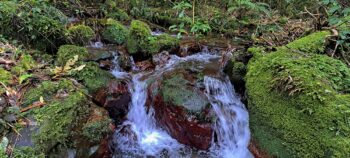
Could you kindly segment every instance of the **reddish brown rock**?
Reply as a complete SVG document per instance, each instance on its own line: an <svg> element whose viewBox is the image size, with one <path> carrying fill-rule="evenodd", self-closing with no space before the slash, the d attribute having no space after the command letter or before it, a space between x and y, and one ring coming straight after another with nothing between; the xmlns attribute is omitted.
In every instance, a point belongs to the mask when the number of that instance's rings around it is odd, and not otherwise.
<svg viewBox="0 0 350 158"><path fill-rule="evenodd" d="M252 140L251 141L248 147L250 151L253 155L256 158L273 158L270 156L258 146L256 141Z"/></svg>
<svg viewBox="0 0 350 158"><path fill-rule="evenodd" d="M124 118L127 114L129 109L129 104L131 100L131 95L129 91L128 90L128 84L122 81L113 81L108 84L108 87L103 88L99 89L95 95L94 96L94 102L98 104L99 106L103 107L109 112L109 116L118 123L120 123Z"/></svg>
<svg viewBox="0 0 350 158"><path fill-rule="evenodd" d="M111 138L107 137L101 141L97 150L94 154L89 157L91 158L112 158L112 152L109 147L109 139Z"/></svg>
<svg viewBox="0 0 350 158"><path fill-rule="evenodd" d="M166 104L160 96L156 96L154 103L155 113L155 117L158 122L165 130L169 132L171 136L181 143L187 145L197 148L197 149L206 150L210 148L213 132L213 130L210 123L201 123L195 119L188 118L188 114L185 111L185 109L179 106L175 106Z"/></svg>
<svg viewBox="0 0 350 158"><path fill-rule="evenodd" d="M213 134L212 123L213 117L210 112L211 111L211 107L201 87L197 87L202 84L195 84L203 80L202 75L192 74L184 70L180 70L178 71L174 71L170 73L165 73L162 78L151 84L148 88L149 98L145 105L152 106L155 111L155 118L159 126L168 132L176 140L181 143L198 149L205 150L209 149L212 141Z"/></svg>

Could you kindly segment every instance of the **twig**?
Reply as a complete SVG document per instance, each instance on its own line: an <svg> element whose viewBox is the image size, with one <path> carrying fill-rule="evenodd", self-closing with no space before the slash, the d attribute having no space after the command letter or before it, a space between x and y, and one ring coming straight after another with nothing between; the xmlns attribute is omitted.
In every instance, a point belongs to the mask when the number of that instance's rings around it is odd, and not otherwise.
<svg viewBox="0 0 350 158"><path fill-rule="evenodd" d="M26 112L34 108L41 107L45 105L47 103L41 102L36 102L36 105L35 103L32 105L27 107L20 110L21 113Z"/></svg>

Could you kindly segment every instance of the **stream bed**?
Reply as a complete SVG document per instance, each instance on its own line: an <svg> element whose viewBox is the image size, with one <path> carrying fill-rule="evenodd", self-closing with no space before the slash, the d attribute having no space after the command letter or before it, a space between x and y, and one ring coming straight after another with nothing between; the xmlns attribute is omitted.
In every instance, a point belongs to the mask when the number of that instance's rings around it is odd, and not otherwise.
<svg viewBox="0 0 350 158"><path fill-rule="evenodd" d="M248 148L250 140L249 122L249 118L247 110L237 94L235 94L234 89L227 75L223 73L222 66L219 64L222 58L220 53L210 52L206 49L201 52L184 57L179 57L175 55L168 55L166 62L156 66L155 70L147 71L139 71L134 67L131 72L126 72L119 66L117 53L114 61L114 68L111 73L117 78L128 80L129 89L131 96L130 108L126 120L118 127L114 134L112 146L115 158L124 157L204 157L239 158L248 158L253 157ZM193 97L204 97L197 101L190 98L181 98L183 105L182 109L186 109L196 108L202 104L200 100L207 100L209 109L210 110L206 110L210 118L205 124L206 126L210 122L208 127L211 131L209 139L210 147L206 150L196 149L190 145L196 138L200 142L202 138L200 134L194 138L182 140L181 133L192 132L190 128L185 127L186 122L190 122L190 126L195 126L199 119L192 121L197 118L190 113L181 121L185 122L183 128L181 124L173 125L173 122L164 120L171 114L162 112L157 109L160 107L153 104L158 104L152 95L162 90L153 87L169 83L163 78L171 78L169 84L174 84L177 78L175 76L182 73L187 74L191 74L195 73L200 78L193 82L195 95ZM181 97L192 97L185 95L186 88L183 94L170 90L170 96L177 95ZM185 80L179 84L190 84ZM163 97L167 97L165 93L161 93ZM201 128L205 125L199 123ZM183 75L185 79L190 77ZM176 99L171 100L176 103Z"/></svg>

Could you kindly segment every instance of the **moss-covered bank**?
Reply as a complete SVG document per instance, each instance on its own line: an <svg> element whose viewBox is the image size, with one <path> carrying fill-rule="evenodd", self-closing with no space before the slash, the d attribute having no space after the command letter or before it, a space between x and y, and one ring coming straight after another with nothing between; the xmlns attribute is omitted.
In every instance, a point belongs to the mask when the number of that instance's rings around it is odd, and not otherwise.
<svg viewBox="0 0 350 158"><path fill-rule="evenodd" d="M325 48L323 44L329 32L319 32L293 42L284 47L277 48L276 52L265 52L263 48L251 48L250 50L254 55L253 59L249 62L248 71L246 78L246 86L248 93L249 100L250 122L252 133L252 137L257 140L262 148L268 151L270 155L283 158L294 157L350 157L350 107L349 103L350 99L349 89L350 83L350 69L340 61L322 54Z"/></svg>

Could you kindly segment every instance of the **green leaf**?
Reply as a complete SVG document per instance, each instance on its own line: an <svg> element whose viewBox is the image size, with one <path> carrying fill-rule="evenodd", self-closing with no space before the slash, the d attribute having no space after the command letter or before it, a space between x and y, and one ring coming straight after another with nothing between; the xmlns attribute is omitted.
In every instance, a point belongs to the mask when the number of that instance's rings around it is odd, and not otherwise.
<svg viewBox="0 0 350 158"><path fill-rule="evenodd" d="M21 75L19 78L19 84L20 84L24 83L22 82L29 78L33 76L32 74L23 74L25 75Z"/></svg>

